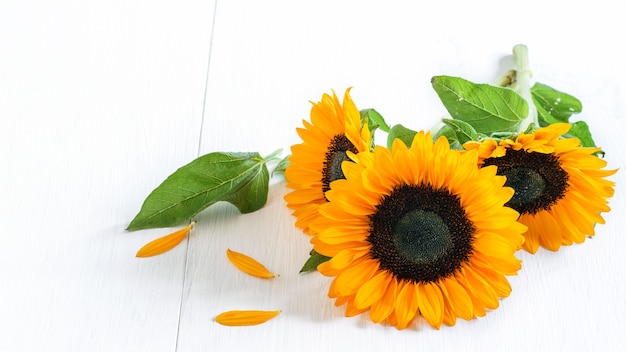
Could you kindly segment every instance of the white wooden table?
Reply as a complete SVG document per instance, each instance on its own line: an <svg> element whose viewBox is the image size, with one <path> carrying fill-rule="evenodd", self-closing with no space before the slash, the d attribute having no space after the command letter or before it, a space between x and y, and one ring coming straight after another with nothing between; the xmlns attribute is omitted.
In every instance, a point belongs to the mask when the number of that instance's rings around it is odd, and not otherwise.
<svg viewBox="0 0 626 352"><path fill-rule="evenodd" d="M0 351L259 351L440 350L600 351L621 350L626 344L626 255L624 179L626 98L623 37L626 27L616 2L526 2L513 6L500 1L429 2L311 1L105 1L3 1L0 6ZM203 154L214 151L257 151L264 155L299 142L295 130L309 114L310 104L334 88L340 94L350 85L358 108L375 107L391 123L401 123L416 129L428 129L446 114L430 85L430 77L441 74L460 76L478 82L492 82L503 70L512 46L521 42L528 45L535 79L577 96L585 104L581 117L587 120L611 167L623 169L615 176L616 194L595 238L555 253L542 250L534 256L520 253L524 263L519 275L510 279L514 293L485 317L436 331L422 323L403 331L369 322L365 317L346 318L326 295L330 280L316 273L298 275L310 248L307 237L297 230L283 200L284 181L273 179L267 206L256 213L240 216L229 204L220 204L201 213L190 238L169 253L144 260L133 256L142 245L169 232L166 228L128 233L124 230L149 192L177 168ZM212 320L217 313L233 309L282 309L284 314L262 326L236 328L219 326ZM262 261L281 277L269 282L245 276L226 261L226 248L242 251Z"/></svg>

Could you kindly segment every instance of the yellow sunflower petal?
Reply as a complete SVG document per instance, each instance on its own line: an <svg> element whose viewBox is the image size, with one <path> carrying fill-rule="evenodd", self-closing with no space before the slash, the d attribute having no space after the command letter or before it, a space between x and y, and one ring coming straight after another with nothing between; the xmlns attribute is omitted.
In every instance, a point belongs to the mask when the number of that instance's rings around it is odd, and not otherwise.
<svg viewBox="0 0 626 352"><path fill-rule="evenodd" d="M442 280L438 287L442 294L443 298L443 313L442 311L443 316L442 323L446 325L451 326L455 325L457 318L456 314L451 306L450 301L449 294L447 293L447 289L445 285Z"/></svg>
<svg viewBox="0 0 626 352"><path fill-rule="evenodd" d="M556 206L555 209L551 209L553 216L563 230L563 245L570 245L573 243L581 243L585 241L585 234L576 227L573 222L571 218L573 216L577 216L574 214L569 214L563 211L559 211ZM553 215L558 211L558 216Z"/></svg>
<svg viewBox="0 0 626 352"><path fill-rule="evenodd" d="M392 313L388 316L386 320L388 324L392 325L393 326L397 326L398 322L395 312L396 311L392 311Z"/></svg>
<svg viewBox="0 0 626 352"><path fill-rule="evenodd" d="M571 127L571 125L567 123L555 123L538 130L534 133L535 139L539 139L544 140L551 142L557 138L563 135L569 131Z"/></svg>
<svg viewBox="0 0 626 352"><path fill-rule="evenodd" d="M581 148L579 139L562 137L572 126L567 123L555 123L529 134L521 133L514 142L487 140L478 143L467 143L466 149L490 151L479 155L478 165L497 165L504 166L498 172L504 175L510 172L511 180L516 180L516 170L534 173L537 177L542 178L544 182L532 181L533 177L523 177L526 182L512 181L511 187L519 187L520 197L513 196L510 206L520 212L519 221L528 227L524 235L526 239L523 248L530 253L536 253L540 247L555 251L563 245L583 242L586 238L594 235L595 225L605 223L601 213L610 211L607 200L614 195L614 182L604 179L614 174L618 170L605 170L607 163L593 154L601 150L597 148ZM504 153L494 153L495 148L501 148ZM533 196L527 196L533 192L540 192Z"/></svg>
<svg viewBox="0 0 626 352"><path fill-rule="evenodd" d="M532 254L536 253L539 248L541 232L540 231L541 227L539 222L535 220L535 215L529 214L521 215L519 221L527 226L528 230L524 234L525 240L523 244L523 248L528 252Z"/></svg>
<svg viewBox="0 0 626 352"><path fill-rule="evenodd" d="M325 192L330 189L330 185L335 178L340 179L340 170L342 164L348 164L347 157L358 152L369 151L372 141L371 134L367 125L361 125L360 114L350 96L350 89L346 89L342 103L333 90L332 95L324 94L318 103L313 103L310 114L310 122L303 121L304 128L296 128L297 133L302 139L302 143L292 146L291 150L290 163L285 172L287 185L292 191L284 197L296 220L295 225L309 235L314 235L317 231L310 225L320 216L317 210L318 206L326 202Z"/></svg>
<svg viewBox="0 0 626 352"><path fill-rule="evenodd" d="M486 256L481 253L472 257L472 263L479 263L478 265L485 268L489 268L498 272L505 275L515 275L521 268L521 260L520 260L513 256L507 256L503 258L499 258L494 256Z"/></svg>
<svg viewBox="0 0 626 352"><path fill-rule="evenodd" d="M419 310L421 314L432 327L439 329L443 321L444 302L441 290L439 288L437 284L421 284L417 286L417 301L419 306Z"/></svg>
<svg viewBox="0 0 626 352"><path fill-rule="evenodd" d="M253 276L261 278L273 278L277 276L272 273L267 269L260 263L254 259L244 254L228 249L226 253L228 258L237 268L246 273Z"/></svg>
<svg viewBox="0 0 626 352"><path fill-rule="evenodd" d="M510 258L517 251L518 247L506 238L498 234L484 232L475 237L474 248L478 251L482 253L489 253L489 256L493 256L501 258Z"/></svg>
<svg viewBox="0 0 626 352"><path fill-rule="evenodd" d="M540 222L542 229L542 234L539 239L540 241L540 245L545 248L552 251L556 251L560 248L562 241L563 237L561 227L559 224L550 213L545 211L537 214L536 220Z"/></svg>
<svg viewBox="0 0 626 352"><path fill-rule="evenodd" d="M382 297L371 306L370 313L370 317L373 322L378 323L385 321L393 312L394 310L398 284L396 279L392 278L389 282L388 287L381 286L380 289L384 292Z"/></svg>
<svg viewBox="0 0 626 352"><path fill-rule="evenodd" d="M337 275L331 286L331 290L334 286L338 295L351 295L356 293L362 284L368 281L372 277L379 267L378 263L372 260L365 258L361 258L356 261L354 265L349 267ZM318 267L318 270L324 275L324 267Z"/></svg>
<svg viewBox="0 0 626 352"><path fill-rule="evenodd" d="M471 298L464 287L457 282L455 278L450 278L443 281L443 285L445 288L447 295L447 299L450 306L453 310L456 315L457 316L465 320L470 320L474 316L472 299Z"/></svg>
<svg viewBox="0 0 626 352"><path fill-rule="evenodd" d="M195 224L197 222L193 221L189 225L182 229L160 238L150 242L142 247L136 254L136 257L144 258L153 256L161 254L172 249L182 242L186 238L188 234Z"/></svg>
<svg viewBox="0 0 626 352"><path fill-rule="evenodd" d="M394 310L397 321L396 327L401 330L407 328L413 321L418 310L418 301L416 298L416 289L415 284L404 282L399 285L395 308Z"/></svg>
<svg viewBox="0 0 626 352"><path fill-rule="evenodd" d="M470 293L477 301L481 303L481 306L490 309L494 309L498 307L499 303L497 294L493 287L480 275L469 266L465 266L463 269ZM475 303L473 307L477 307Z"/></svg>
<svg viewBox="0 0 626 352"><path fill-rule="evenodd" d="M358 259L362 257L368 253L368 248L364 247L358 248L352 248L348 250L343 250L335 255L329 260L325 262L320 264L323 267L320 270L329 275L338 275L342 271L351 265L353 265L356 259Z"/></svg>
<svg viewBox="0 0 626 352"><path fill-rule="evenodd" d="M358 308L354 303L354 299L355 295L351 295L347 301L346 304L346 309L345 314L348 318L349 317L355 316L364 312L368 309L366 308Z"/></svg>
<svg viewBox="0 0 626 352"><path fill-rule="evenodd" d="M283 310L266 311L262 310L234 310L232 311L228 311L220 314L215 317L215 321L221 325L230 326L246 326L259 325L279 315Z"/></svg>
<svg viewBox="0 0 626 352"><path fill-rule="evenodd" d="M419 316L435 328L440 328L441 324L454 325L457 318L469 320L497 307L499 298L509 295L510 287L504 275L515 275L520 268L520 262L514 255L524 241L523 233L527 228L518 222L519 213L503 205L511 200L512 189L504 186L507 178L497 175L497 167L478 168L479 151L459 152L451 149L445 138L434 141L428 133L418 132L409 147L397 139L390 149L378 146L372 151L349 155L354 164L346 162L342 165L345 179L334 181L330 190L326 192L326 202L318 206L319 217L310 223L315 233L311 240L316 251L334 258L317 267L321 274L334 277L328 290L328 296L335 299L335 306L347 305L345 314L349 316L367 311L372 322L386 322L404 330ZM521 144L511 141L510 145L521 148Z"/></svg>
<svg viewBox="0 0 626 352"><path fill-rule="evenodd" d="M390 274L384 271L380 271L375 275L368 281L360 287L356 294L354 301L355 306L360 309L368 308L376 302L381 299L385 292L385 290L381 290L381 287L387 287L393 278Z"/></svg>

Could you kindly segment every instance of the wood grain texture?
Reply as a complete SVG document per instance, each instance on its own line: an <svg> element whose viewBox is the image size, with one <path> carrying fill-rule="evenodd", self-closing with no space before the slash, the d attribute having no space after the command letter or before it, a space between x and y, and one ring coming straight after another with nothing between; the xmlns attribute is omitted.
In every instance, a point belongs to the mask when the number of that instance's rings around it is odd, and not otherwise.
<svg viewBox="0 0 626 352"><path fill-rule="evenodd" d="M140 207L143 198L171 172L197 156L214 2L181 1L175 7L165 2L139 1L134 2L114 1L99 4L76 1L44 2L4 2L0 14L0 89L1 147L0 202L0 276L2 283L0 306L0 351L171 351L175 350L186 250L184 246L156 260L134 258L135 253L143 244L166 233L167 229L127 233L124 229Z"/></svg>
<svg viewBox="0 0 626 352"><path fill-rule="evenodd" d="M0 351L306 351L365 350L622 351L626 311L625 203L623 166L626 159L626 104L624 52L620 35L626 31L618 6L609 2L525 2L522 7L510 8L498 1L445 1L423 5L405 2L329 1L300 2L284 1L216 1L111 1L101 4L64 0L59 2L23 1L0 6L0 201ZM392 124L400 123L416 129L429 129L446 113L429 84L432 76L442 74L460 76L478 82L492 82L510 63L510 49L520 41L528 45L533 78L574 95L583 101L583 115L612 168L618 168L616 194L595 238L557 252L519 253L524 262L520 275L510 278L514 293L485 317L436 331L422 322L404 331L370 322L365 315L347 319L326 295L330 279L316 273L298 274L310 251L309 239L297 229L282 197L288 192L279 176L273 179L267 206L256 212L242 216L229 204L218 204L200 214L188 240L166 254L144 260L133 257L142 245L170 231L163 229L128 233L124 230L149 192L173 171L201 154L217 151L257 151L264 155L299 142L295 129L309 116L310 104L334 88L339 95L349 86L358 108L375 107ZM283 309L283 313L266 324L250 327L223 327L212 320L219 312L236 309ZM250 255L281 276L271 280L253 278L236 269L225 256L228 248ZM205 85L210 46L207 92Z"/></svg>
<svg viewBox="0 0 626 352"><path fill-rule="evenodd" d="M506 26L511 10L476 12L477 3L431 4L425 7L396 4L317 2L307 5L273 1L261 2L218 2L201 151L205 153L216 150L259 151L266 153L300 142L294 130L309 116L310 101L316 101L333 87L341 95L344 89L353 85L352 97L359 108L375 107L390 123L428 129L446 112L430 86L430 77L437 74L457 75L479 82L491 82L511 64L510 51L519 41L528 44L535 79L578 96L585 103L583 117L589 121L598 143L611 153L606 155L611 168L623 166L624 134L623 102L626 96L619 80L626 77L616 58L620 50L598 46L589 30L568 25L570 36L551 37L543 29L530 26ZM301 276L297 273L309 252L308 238L292 226L294 220L284 205L285 184L276 179L267 206L256 213L240 216L229 205L203 213L190 244L188 274L185 284L179 351L300 350L483 350L556 351L619 350L626 309L623 248L626 242L618 229L624 224L620 214L624 199L619 186L625 180L621 173L613 177L619 184L606 225L597 225L598 236L584 244L566 248L557 253L542 251L535 255L519 254L525 264L518 276L510 278L514 293L486 317L436 331L422 322L405 331L373 324L364 316L343 318L344 307L336 308L326 294L330 280L316 273ZM283 309L283 314L266 324L249 328L222 327L211 320L215 315L230 309ZM550 4L544 13L531 6L519 10L519 18L550 22L552 29L589 16L590 7L573 5L567 9ZM225 257L227 247L251 255L281 276L271 281L252 278L235 269ZM594 31L610 38L618 24L605 20ZM557 9L567 13L557 19L547 14ZM605 64L598 64L598 50L604 50ZM503 27L493 25L494 18L502 18ZM486 2L482 8L499 7L495 2ZM581 48L573 55L572 47Z"/></svg>

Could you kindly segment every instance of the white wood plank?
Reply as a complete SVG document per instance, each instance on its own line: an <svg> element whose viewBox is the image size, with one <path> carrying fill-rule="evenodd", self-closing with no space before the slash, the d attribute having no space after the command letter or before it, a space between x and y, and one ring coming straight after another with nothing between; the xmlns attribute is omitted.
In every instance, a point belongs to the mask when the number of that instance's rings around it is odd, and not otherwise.
<svg viewBox="0 0 626 352"><path fill-rule="evenodd" d="M0 351L175 351L186 250L185 245L159 258L140 260L133 255L145 243L167 233L167 229L128 233L124 230L150 191L175 169L197 156L214 1L110 1L104 2L62 1L14 1L0 5L0 159L3 165L0 175L0 281Z"/></svg>
<svg viewBox="0 0 626 352"><path fill-rule="evenodd" d="M617 43L625 28L614 5L582 4L574 2L527 2L513 8L496 1L418 3L346 1L342 2L232 1L218 2L201 151L259 151L266 154L299 142L295 130L309 114L309 100L316 101L333 87L340 94L347 86L354 86L353 97L359 108L374 107L391 123L427 129L446 113L429 84L431 76L441 74L462 76L475 81L490 82L500 74L513 45L523 42L529 45L534 78L580 97L585 106L583 117L589 121L597 141L608 151L607 158L612 168L624 165L625 106L623 48L605 43ZM618 350L623 344L626 308L625 293L626 238L622 234L624 205L623 172L614 177L618 184L606 225L597 226L597 238L555 253L543 251L534 256L520 253L525 262L520 275L510 279L514 291L497 310L480 319L435 331L424 324L404 331L372 324L365 317L343 318L343 308L335 308L326 295L329 280L316 273L302 276L297 273L310 250L307 238L293 227L293 219L283 203L284 183L274 180L267 206L258 212L240 216L229 205L220 205L201 214L190 241L189 262L181 320L179 351L372 350L430 350L447 351L470 350ZM282 309L284 314L263 326L240 328L222 327L211 320L216 314L229 309ZM251 255L281 275L275 281L265 281L246 276L229 264L224 253L228 247ZM602 17L591 26L581 25Z"/></svg>

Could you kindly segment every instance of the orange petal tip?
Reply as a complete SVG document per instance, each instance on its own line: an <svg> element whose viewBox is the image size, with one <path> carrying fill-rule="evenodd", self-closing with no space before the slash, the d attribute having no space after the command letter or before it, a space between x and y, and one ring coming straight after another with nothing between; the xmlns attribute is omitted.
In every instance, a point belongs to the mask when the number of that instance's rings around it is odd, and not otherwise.
<svg viewBox="0 0 626 352"><path fill-rule="evenodd" d="M230 326L252 326L261 324L275 317L280 314L282 310L267 311L259 310L235 310L222 313L215 317L215 321L221 325Z"/></svg>
<svg viewBox="0 0 626 352"><path fill-rule="evenodd" d="M184 228L150 242L142 247L136 254L136 257L142 258L149 257L161 254L168 251L172 249L182 242L183 239L185 239L189 232L193 227L197 221L194 221Z"/></svg>
<svg viewBox="0 0 626 352"><path fill-rule="evenodd" d="M273 274L260 263L254 259L244 254L228 249L226 253L229 260L239 269L247 274L261 278L273 278L278 275Z"/></svg>

